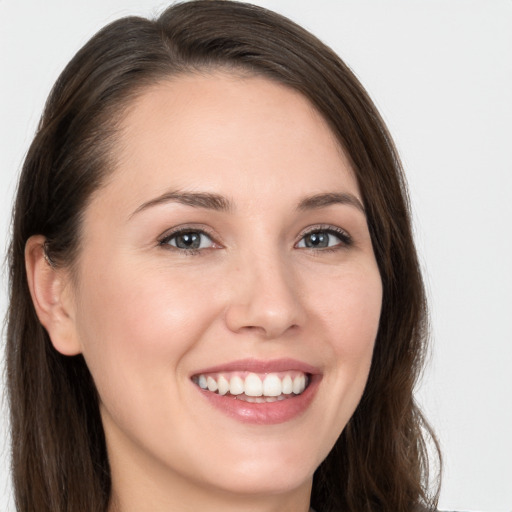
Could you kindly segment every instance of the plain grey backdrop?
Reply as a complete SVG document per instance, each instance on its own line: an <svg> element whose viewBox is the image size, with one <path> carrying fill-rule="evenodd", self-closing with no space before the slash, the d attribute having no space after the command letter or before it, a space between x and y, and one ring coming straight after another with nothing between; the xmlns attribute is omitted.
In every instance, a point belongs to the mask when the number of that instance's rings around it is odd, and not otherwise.
<svg viewBox="0 0 512 512"><path fill-rule="evenodd" d="M356 73L380 109L401 152L410 185L416 238L431 303L433 350L430 363L417 394L437 432L443 448L445 468L440 507L448 510L512 511L512 181L512 0L255 0L257 4L269 7L294 19L332 46ZM129 14L156 15L168 4L161 0L0 0L0 248L8 244L10 211L19 168L32 137L45 100L56 77L78 49L105 23ZM7 410L3 404L0 426L0 510L13 511L9 479ZM5 270L0 295L0 313L4 315L7 303Z"/></svg>

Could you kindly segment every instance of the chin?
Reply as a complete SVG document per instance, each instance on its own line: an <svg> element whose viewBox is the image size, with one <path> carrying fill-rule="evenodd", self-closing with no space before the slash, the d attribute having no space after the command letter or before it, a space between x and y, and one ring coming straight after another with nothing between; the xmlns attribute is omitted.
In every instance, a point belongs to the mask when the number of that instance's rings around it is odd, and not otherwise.
<svg viewBox="0 0 512 512"><path fill-rule="evenodd" d="M255 474L250 475L237 473L230 478L217 483L216 487L228 492L246 496L251 495L263 495L268 496L291 493L304 486L310 486L312 481L313 472L299 472L288 469L284 470L282 468L276 469L268 468L265 473Z"/></svg>
<svg viewBox="0 0 512 512"><path fill-rule="evenodd" d="M220 479L215 478L213 485L226 491L244 495L270 495L285 494L304 486L310 486L314 472L317 466L317 462L309 459L305 454L297 457L284 456L280 453L263 457L245 457L243 461L228 464L214 476L220 476ZM289 462L292 457L294 462Z"/></svg>

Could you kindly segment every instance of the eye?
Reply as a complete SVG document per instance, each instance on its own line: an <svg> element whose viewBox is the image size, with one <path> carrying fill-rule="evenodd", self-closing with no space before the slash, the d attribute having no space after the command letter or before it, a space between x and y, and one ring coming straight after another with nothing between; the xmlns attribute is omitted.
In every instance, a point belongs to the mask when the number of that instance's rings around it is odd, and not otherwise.
<svg viewBox="0 0 512 512"><path fill-rule="evenodd" d="M319 249L323 249L339 247L345 247L351 245L352 241L350 235L341 229L327 228L318 229L318 228L304 234L297 244L297 248Z"/></svg>
<svg viewBox="0 0 512 512"><path fill-rule="evenodd" d="M182 250L189 251L193 251L210 248L215 245L212 239L204 231L187 229L172 233L164 238L160 242L161 245L167 245Z"/></svg>

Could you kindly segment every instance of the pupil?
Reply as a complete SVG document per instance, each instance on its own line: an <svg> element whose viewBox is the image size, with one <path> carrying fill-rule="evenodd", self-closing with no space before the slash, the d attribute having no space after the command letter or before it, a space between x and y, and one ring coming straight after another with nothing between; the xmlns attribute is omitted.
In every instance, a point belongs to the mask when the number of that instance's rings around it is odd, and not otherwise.
<svg viewBox="0 0 512 512"><path fill-rule="evenodd" d="M200 235L197 233L185 233L180 235L176 239L176 247L184 249L195 249L199 248L200 244Z"/></svg>
<svg viewBox="0 0 512 512"><path fill-rule="evenodd" d="M307 237L305 242L307 247L327 247L328 245L328 235L325 233L312 233Z"/></svg>

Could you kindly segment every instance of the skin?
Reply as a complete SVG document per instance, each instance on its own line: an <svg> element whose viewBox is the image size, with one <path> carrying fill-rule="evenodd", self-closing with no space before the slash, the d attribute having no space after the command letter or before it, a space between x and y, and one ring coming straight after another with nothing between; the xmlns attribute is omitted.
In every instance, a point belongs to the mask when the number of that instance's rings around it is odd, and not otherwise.
<svg viewBox="0 0 512 512"><path fill-rule="evenodd" d="M364 213L356 204L334 204L298 209L299 202L312 195L330 193L349 194L362 201L352 168L325 121L302 95L264 78L235 76L218 72L176 78L151 87L133 103L125 118L116 152L118 164L107 184L95 193L84 215L81 249L74 277L65 269L51 269L42 256L41 237L33 237L27 245L27 270L36 309L57 350L65 354L83 353L97 386L111 465L114 497L112 509L124 512L195 511L308 511L313 472L328 453L357 406L366 383L380 316L382 288ZM317 367L321 375L318 391L307 410L290 421L272 425L246 424L221 412L205 400L189 377L200 369L246 358L263 360L294 358ZM223 211L167 201L151 202L169 191L215 193L229 201L231 209ZM161 241L177 226L206 231L200 250L186 252ZM351 236L351 245L331 233L328 248L304 248L305 233L338 229Z"/></svg>

